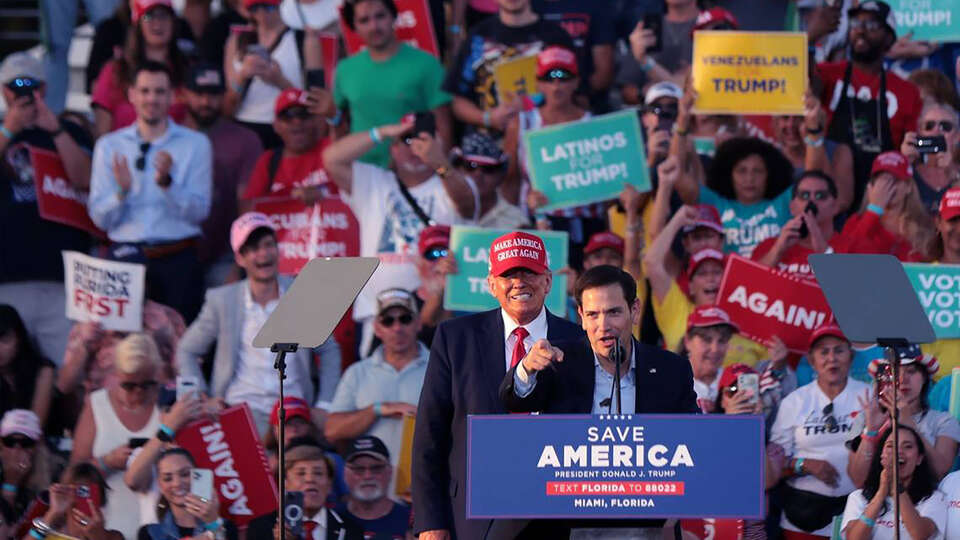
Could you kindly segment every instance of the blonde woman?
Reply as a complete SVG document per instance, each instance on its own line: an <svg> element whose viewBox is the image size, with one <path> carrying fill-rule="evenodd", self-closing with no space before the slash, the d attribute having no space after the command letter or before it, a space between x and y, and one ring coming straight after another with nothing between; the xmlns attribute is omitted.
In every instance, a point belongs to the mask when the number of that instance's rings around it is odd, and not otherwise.
<svg viewBox="0 0 960 540"><path fill-rule="evenodd" d="M139 525L139 497L124 483L123 476L131 451L130 438L150 439L161 429L160 413L157 406L158 390L157 378L161 365L158 349L152 338L148 334L136 333L128 336L116 345L114 360L117 377L115 384L91 393L86 400L76 427L71 464L90 460L100 469L110 490L109 501L103 512L106 528L118 530L127 538L135 538Z"/></svg>

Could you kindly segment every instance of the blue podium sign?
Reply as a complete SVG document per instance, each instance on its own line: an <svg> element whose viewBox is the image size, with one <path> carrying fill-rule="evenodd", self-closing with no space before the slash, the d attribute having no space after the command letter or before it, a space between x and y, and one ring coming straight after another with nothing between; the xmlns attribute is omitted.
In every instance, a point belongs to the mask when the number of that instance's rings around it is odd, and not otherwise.
<svg viewBox="0 0 960 540"><path fill-rule="evenodd" d="M764 519L764 424L760 416L694 415L478 415L468 418L468 476L467 517L472 519L499 518L680 518L698 517Z"/></svg>

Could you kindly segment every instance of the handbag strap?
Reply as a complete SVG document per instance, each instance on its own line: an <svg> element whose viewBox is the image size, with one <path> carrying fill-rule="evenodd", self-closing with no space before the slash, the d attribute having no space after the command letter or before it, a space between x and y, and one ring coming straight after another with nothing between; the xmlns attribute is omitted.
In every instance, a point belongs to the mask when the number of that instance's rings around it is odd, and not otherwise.
<svg viewBox="0 0 960 540"><path fill-rule="evenodd" d="M435 223L425 212L410 193L408 189L395 173L394 175L395 181L396 181L400 191L403 196L418 217L424 224L426 226L433 226Z"/></svg>

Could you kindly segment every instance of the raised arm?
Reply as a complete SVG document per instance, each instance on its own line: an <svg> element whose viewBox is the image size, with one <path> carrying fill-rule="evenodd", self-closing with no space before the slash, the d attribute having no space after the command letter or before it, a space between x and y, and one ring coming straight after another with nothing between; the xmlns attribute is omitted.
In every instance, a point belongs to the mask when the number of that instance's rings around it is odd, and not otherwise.
<svg viewBox="0 0 960 540"><path fill-rule="evenodd" d="M413 126L413 121L404 121L403 123L383 126L366 131L353 133L339 139L325 149L323 153L323 160L325 168L340 190L348 194L352 193L353 173L353 162L363 155L377 144L374 137L383 139L400 136L409 131Z"/></svg>
<svg viewBox="0 0 960 540"><path fill-rule="evenodd" d="M697 217L697 210L691 206L681 207L648 248L643 259L647 277L650 282L653 293L658 301L662 301L666 297L674 278L669 273L666 267L666 259L676 236L684 226L693 224Z"/></svg>
<svg viewBox="0 0 960 540"><path fill-rule="evenodd" d="M673 135L670 146L670 155L675 158L679 169L679 173L674 186L681 199L687 204L696 204L699 200L699 190L703 172L696 154L692 149L689 139L689 130L693 119L692 108L697 98L697 94L692 85L692 79L688 78L685 84L685 91L678 104L678 116L674 126Z"/></svg>

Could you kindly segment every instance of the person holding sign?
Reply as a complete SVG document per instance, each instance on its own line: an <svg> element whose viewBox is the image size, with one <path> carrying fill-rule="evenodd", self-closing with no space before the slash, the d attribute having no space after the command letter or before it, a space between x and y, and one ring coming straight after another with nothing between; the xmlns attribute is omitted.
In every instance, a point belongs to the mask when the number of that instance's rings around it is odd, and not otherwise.
<svg viewBox="0 0 960 540"><path fill-rule="evenodd" d="M545 308L544 302L553 282L543 241L540 237L524 232L512 232L495 239L490 246L489 255L490 268L487 283L501 308L455 318L440 324L435 335L418 406L414 440L412 493L416 493L415 530L421 540L443 540L451 538L452 532L458 540L475 540L483 538L491 523L487 520L467 520L466 515L466 474L467 414L503 413L505 409L496 394L505 373L511 370L539 340L566 341L579 339L583 334L575 324L554 315Z"/></svg>

